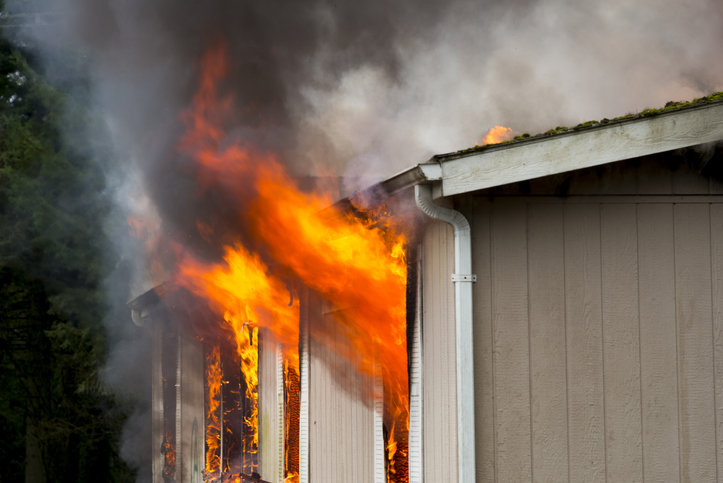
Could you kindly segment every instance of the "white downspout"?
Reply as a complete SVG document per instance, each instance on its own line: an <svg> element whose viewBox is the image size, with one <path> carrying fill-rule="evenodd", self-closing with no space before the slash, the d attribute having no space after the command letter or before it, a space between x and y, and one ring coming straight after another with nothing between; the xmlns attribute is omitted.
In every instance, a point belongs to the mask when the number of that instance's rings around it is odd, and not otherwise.
<svg viewBox="0 0 723 483"><path fill-rule="evenodd" d="M431 218L443 221L452 225L454 229L454 240L455 272L450 278L455 285L456 370L458 477L458 483L473 483L476 478L475 455L475 438L473 340L473 298L472 283L476 281L476 275L472 275L471 250L471 232L469 223L463 215L455 210L437 205L432 198L432 188L430 184L416 184L415 189L415 201L420 210Z"/></svg>

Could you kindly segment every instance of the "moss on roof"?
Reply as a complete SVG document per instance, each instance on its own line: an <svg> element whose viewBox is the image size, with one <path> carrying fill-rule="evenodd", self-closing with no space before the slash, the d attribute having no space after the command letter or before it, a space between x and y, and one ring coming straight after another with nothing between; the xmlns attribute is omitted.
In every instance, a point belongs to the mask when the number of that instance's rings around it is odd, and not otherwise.
<svg viewBox="0 0 723 483"><path fill-rule="evenodd" d="M680 102L672 101L667 102L664 107L656 109L646 109L636 114L628 114L611 119L604 118L600 120L596 120L584 122L572 127L563 126L559 126L546 132L533 135L529 133L524 133L513 138L513 139L494 144L478 145L442 156L444 157L475 152L486 151L488 148L515 143L531 139L538 139L552 136L564 133L575 132L617 122L654 116L666 112L675 111L719 101L723 101L723 92L717 92L707 96L688 101L684 101Z"/></svg>

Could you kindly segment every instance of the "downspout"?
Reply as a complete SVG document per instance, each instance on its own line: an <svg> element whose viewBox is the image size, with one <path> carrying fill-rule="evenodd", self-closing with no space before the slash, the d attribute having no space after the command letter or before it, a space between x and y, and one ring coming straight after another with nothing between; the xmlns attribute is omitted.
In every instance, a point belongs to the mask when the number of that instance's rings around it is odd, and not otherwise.
<svg viewBox="0 0 723 483"><path fill-rule="evenodd" d="M472 275L471 250L471 230L467 219L458 211L437 205L433 200L431 184L415 184L415 202L423 213L434 219L443 221L452 225L454 229L454 241L455 273L450 277L455 286L456 373L457 419L458 483L473 483L476 478L475 455L475 440L473 340L473 298L472 283L476 281L476 275Z"/></svg>

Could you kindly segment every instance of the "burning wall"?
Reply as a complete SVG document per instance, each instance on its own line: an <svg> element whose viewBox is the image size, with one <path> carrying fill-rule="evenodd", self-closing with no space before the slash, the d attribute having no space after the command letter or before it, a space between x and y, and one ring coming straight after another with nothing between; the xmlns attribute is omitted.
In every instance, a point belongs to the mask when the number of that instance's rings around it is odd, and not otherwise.
<svg viewBox="0 0 723 483"><path fill-rule="evenodd" d="M337 349L346 344L330 345L330 337L339 342L348 335L336 324L337 311L317 295L302 298L308 315L300 321L311 343L306 346L312 372L300 370L298 358L281 357L280 347L270 336L265 344L257 331L246 325L247 337L239 351L232 335L213 314L202 308L189 313L188 308L205 302L180 291L187 299L182 305L173 302L177 288L166 288L166 295L156 303L163 307L147 323L154 337L153 374L155 414L153 424L154 482L192 481L297 481L304 474L328 475L349 470L348 464L352 460L357 467L347 481L363 481L375 471L375 447L381 446L386 482L406 481L405 420L400 427L393 407L384 404L380 366L375 365L375 375L358 371L358 362L339 355ZM307 402L307 418L312 419L311 441L301 446L301 377L311 381L311 410ZM301 454L313 452L312 464L302 469ZM280 400L269 396L269 386L281 386ZM276 367L275 371L263 370L259 362ZM280 418L268 417L277 407L281 410ZM262 374L266 376L264 392L258 383ZM361 456L365 451L368 456L366 467ZM272 441L259 441L262 434ZM261 450L272 453L264 459ZM378 388L372 380L376 378L381 382ZM281 437L273 440L273 433Z"/></svg>
<svg viewBox="0 0 723 483"><path fill-rule="evenodd" d="M327 355L324 363L332 369L329 385L341 379L360 381L346 391L367 407L372 399L383 400L384 414L378 414L388 457L389 481L405 481L404 451L408 419L408 394L405 303L407 280L403 227L394 222L385 209L341 211L331 205L331 196L302 191L271 154L264 154L226 134L223 122L232 106L231 99L221 94L218 87L227 69L224 46L220 45L206 53L201 63L201 82L192 106L184 116L187 129L179 146L182 155L194 159L199 191L206 197L218 193L226 199L239 227L228 230L214 225L215 219L197 219L197 234L207 245L223 250L223 259L203 258L182 239L170 239L150 247L164 247L166 258L176 261L171 286L179 293L186 291L211 312L191 319L185 334L202 341L205 355L205 472L206 481L250 477L259 471L259 333L277 345L285 363L285 419L276 423L285 425L285 476L293 480L302 470L294 455L298 431L294 426L297 396L298 378L304 377L299 364L299 311L302 294L314 293L313 299L331 309L310 323L308 329L316 345ZM172 392L163 392L164 415L183 411L183 402L166 403ZM167 430L164 444L167 456L182 437ZM383 390L364 383L381 377ZM168 479L173 479L173 464L165 464Z"/></svg>

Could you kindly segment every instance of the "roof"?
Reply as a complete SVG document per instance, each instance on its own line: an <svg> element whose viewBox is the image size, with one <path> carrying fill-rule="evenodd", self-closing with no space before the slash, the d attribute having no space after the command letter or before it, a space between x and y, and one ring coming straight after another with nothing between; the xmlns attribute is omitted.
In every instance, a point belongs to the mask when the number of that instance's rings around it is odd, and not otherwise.
<svg viewBox="0 0 723 483"><path fill-rule="evenodd" d="M524 133L509 140L491 144L479 145L453 153L438 155L434 157L444 157L473 152L478 152L500 144L506 144L547 137L569 132L574 132L593 128L603 125L619 122L650 117L667 112L677 111L715 102L723 101L723 92L718 92L690 101L670 101L663 107L658 109L648 108L636 114L628 114L611 119L604 118L598 121L594 120L581 123L573 127L562 126L558 126L545 132L532 136L528 133Z"/></svg>
<svg viewBox="0 0 723 483"><path fill-rule="evenodd" d="M445 197L624 160L723 140L723 93L719 92L690 102L669 103L662 109L647 109L638 114L587 122L571 128L559 127L535 136L522 135L509 142L482 146L446 154L435 155L427 161L411 167L354 195L366 199L394 194L419 183L434 182L434 197Z"/></svg>

